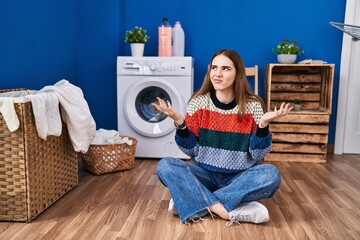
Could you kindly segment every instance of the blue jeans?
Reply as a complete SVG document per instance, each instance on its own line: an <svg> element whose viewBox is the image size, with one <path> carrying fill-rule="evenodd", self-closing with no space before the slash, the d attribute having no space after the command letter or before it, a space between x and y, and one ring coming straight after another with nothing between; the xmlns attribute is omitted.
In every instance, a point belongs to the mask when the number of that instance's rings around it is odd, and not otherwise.
<svg viewBox="0 0 360 240"><path fill-rule="evenodd" d="M181 221L186 223L188 219L193 219L207 215L209 207L219 202L223 205L228 212L236 208L242 202L247 202L272 197L280 186L281 180L281 176L279 171L274 165L266 164L256 165L239 173L223 173L211 172L193 164L176 158L167 157L160 160L157 166L157 174L159 179L169 190L172 197Z"/></svg>

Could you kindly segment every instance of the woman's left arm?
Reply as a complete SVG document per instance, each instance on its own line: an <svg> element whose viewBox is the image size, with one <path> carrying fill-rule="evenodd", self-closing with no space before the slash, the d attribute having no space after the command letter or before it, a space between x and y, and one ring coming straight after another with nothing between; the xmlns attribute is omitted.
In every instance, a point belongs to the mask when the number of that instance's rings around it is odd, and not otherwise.
<svg viewBox="0 0 360 240"><path fill-rule="evenodd" d="M293 108L294 107L290 106L290 103L285 104L285 102L283 102L278 110L277 110L276 106L274 110L275 111L271 111L264 114L261 118L259 122L259 127L262 128L263 128L269 125L269 123L275 119L279 118L288 114Z"/></svg>
<svg viewBox="0 0 360 240"><path fill-rule="evenodd" d="M258 127L256 132L251 136L249 150L252 156L257 162L264 158L271 150L272 141L268 126L271 121L277 118L284 116L289 113L292 109L289 104L282 103L278 111L275 106L274 111L269 112L262 115L258 123L259 127Z"/></svg>

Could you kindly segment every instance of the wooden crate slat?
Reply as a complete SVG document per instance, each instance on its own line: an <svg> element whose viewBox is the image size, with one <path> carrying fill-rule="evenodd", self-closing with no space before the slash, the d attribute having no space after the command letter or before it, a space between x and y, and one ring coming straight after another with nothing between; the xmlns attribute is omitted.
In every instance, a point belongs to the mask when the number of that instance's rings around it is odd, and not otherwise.
<svg viewBox="0 0 360 240"><path fill-rule="evenodd" d="M303 101L320 101L320 93L290 93L286 92L278 93L280 92L276 92L272 93L272 101L283 101L292 102L296 99L300 99Z"/></svg>
<svg viewBox="0 0 360 240"><path fill-rule="evenodd" d="M296 162L304 162L321 163L325 163L326 161L326 155L324 154L298 154L280 153L270 153L263 159L266 161L277 161Z"/></svg>
<svg viewBox="0 0 360 240"><path fill-rule="evenodd" d="M279 152L298 153L309 153L326 154L327 152L327 148L326 144L321 145L313 144L296 144L278 143L273 143L271 152Z"/></svg>
<svg viewBox="0 0 360 240"><path fill-rule="evenodd" d="M320 92L321 88L320 89L320 84L306 84L288 83L272 83L271 87L271 91L274 92Z"/></svg>
<svg viewBox="0 0 360 240"><path fill-rule="evenodd" d="M330 115L326 114L321 115L313 114L315 115L307 114L303 115L299 114L291 114L290 112L290 114L274 120L272 122L294 123L312 123L323 124L327 124L329 123Z"/></svg>
<svg viewBox="0 0 360 240"><path fill-rule="evenodd" d="M272 77L272 82L287 82L306 83L313 83L315 82L320 83L321 81L321 75L319 74L305 74L307 75L301 74L273 74Z"/></svg>
<svg viewBox="0 0 360 240"><path fill-rule="evenodd" d="M306 102L302 101L301 105L303 110L319 110L320 108L320 103L318 102ZM272 101L270 107L272 109L276 108L275 107L275 105L278 109L283 101ZM284 102L289 103L293 104L292 101L286 101Z"/></svg>
<svg viewBox="0 0 360 240"><path fill-rule="evenodd" d="M328 129L329 129L328 125L322 125L306 124L302 124L282 123L270 123L269 129L270 128L271 133L279 132L298 133L313 133L324 134L328 134Z"/></svg>
<svg viewBox="0 0 360 240"><path fill-rule="evenodd" d="M273 132L272 137L273 142L277 142L294 143L306 143L323 144L327 144L328 140L328 136L323 134L300 134L280 133L274 133Z"/></svg>
<svg viewBox="0 0 360 240"><path fill-rule="evenodd" d="M329 70L327 71L333 70L334 66L334 64L308 64L304 65L296 64L290 64L286 65L282 64L269 64L272 69L273 74L277 74L281 73L286 74L292 73L293 74L295 73L300 75L303 74L317 74L325 70Z"/></svg>

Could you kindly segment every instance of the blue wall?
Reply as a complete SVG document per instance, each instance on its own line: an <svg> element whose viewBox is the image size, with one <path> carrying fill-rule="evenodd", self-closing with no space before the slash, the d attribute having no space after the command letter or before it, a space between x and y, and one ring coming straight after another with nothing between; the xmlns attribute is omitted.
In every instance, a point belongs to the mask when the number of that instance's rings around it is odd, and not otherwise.
<svg viewBox="0 0 360 240"><path fill-rule="evenodd" d="M215 51L221 48L232 48L239 52L247 66L258 64L260 68L260 85L259 94L263 96L264 69L266 64L276 62L276 56L270 51L282 38L297 39L301 47L305 49L305 54L299 56L298 60L309 58L320 59L336 64L333 101L333 111L330 124L329 144L334 143L342 33L329 25L329 21L344 22L345 0L323 0L313 1L307 0L290 2L285 0L269 1L216 1L212 0L204 1L177 0L167 2L156 0L151 1L143 0L56 0L50 1L40 0L26 1L14 0L10 1L0 0L0 88L25 87L32 89L39 89L43 86L53 84L60 79L65 78L82 88L98 127L110 129L117 129L116 108L116 55L130 55L130 46L123 41L125 31L137 25L147 29L150 39L145 48L145 56L157 56L157 28L163 17L168 17L172 26L177 19L181 21L186 37L186 55L195 57L195 91L201 86L208 62Z"/></svg>
<svg viewBox="0 0 360 240"><path fill-rule="evenodd" d="M77 49L77 80L78 84L82 89L98 128L113 129L117 129L116 70L116 59L119 54L119 50L120 32L123 32L120 28L120 18L121 14L120 3L123 0L78 0L78 26L77 30L78 34Z"/></svg>
<svg viewBox="0 0 360 240"><path fill-rule="evenodd" d="M71 80L75 80L76 72L76 18L77 13L76 4L73 0L55 0L51 1L39 0L28 1L20 0L0 0L0 89L19 87L25 87L31 89L39 89L46 85L53 84L63 78Z"/></svg>

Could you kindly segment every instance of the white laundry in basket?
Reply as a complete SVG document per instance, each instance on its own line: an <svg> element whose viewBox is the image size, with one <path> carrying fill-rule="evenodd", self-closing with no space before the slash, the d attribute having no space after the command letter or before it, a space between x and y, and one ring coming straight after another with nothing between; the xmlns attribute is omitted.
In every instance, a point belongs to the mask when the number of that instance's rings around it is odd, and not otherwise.
<svg viewBox="0 0 360 240"><path fill-rule="evenodd" d="M121 137L117 131L115 130L111 130L101 129L101 128L96 131L95 137L92 142L92 144L108 144L119 143L117 144L125 143L129 145L130 147L133 143L134 142L127 137Z"/></svg>

